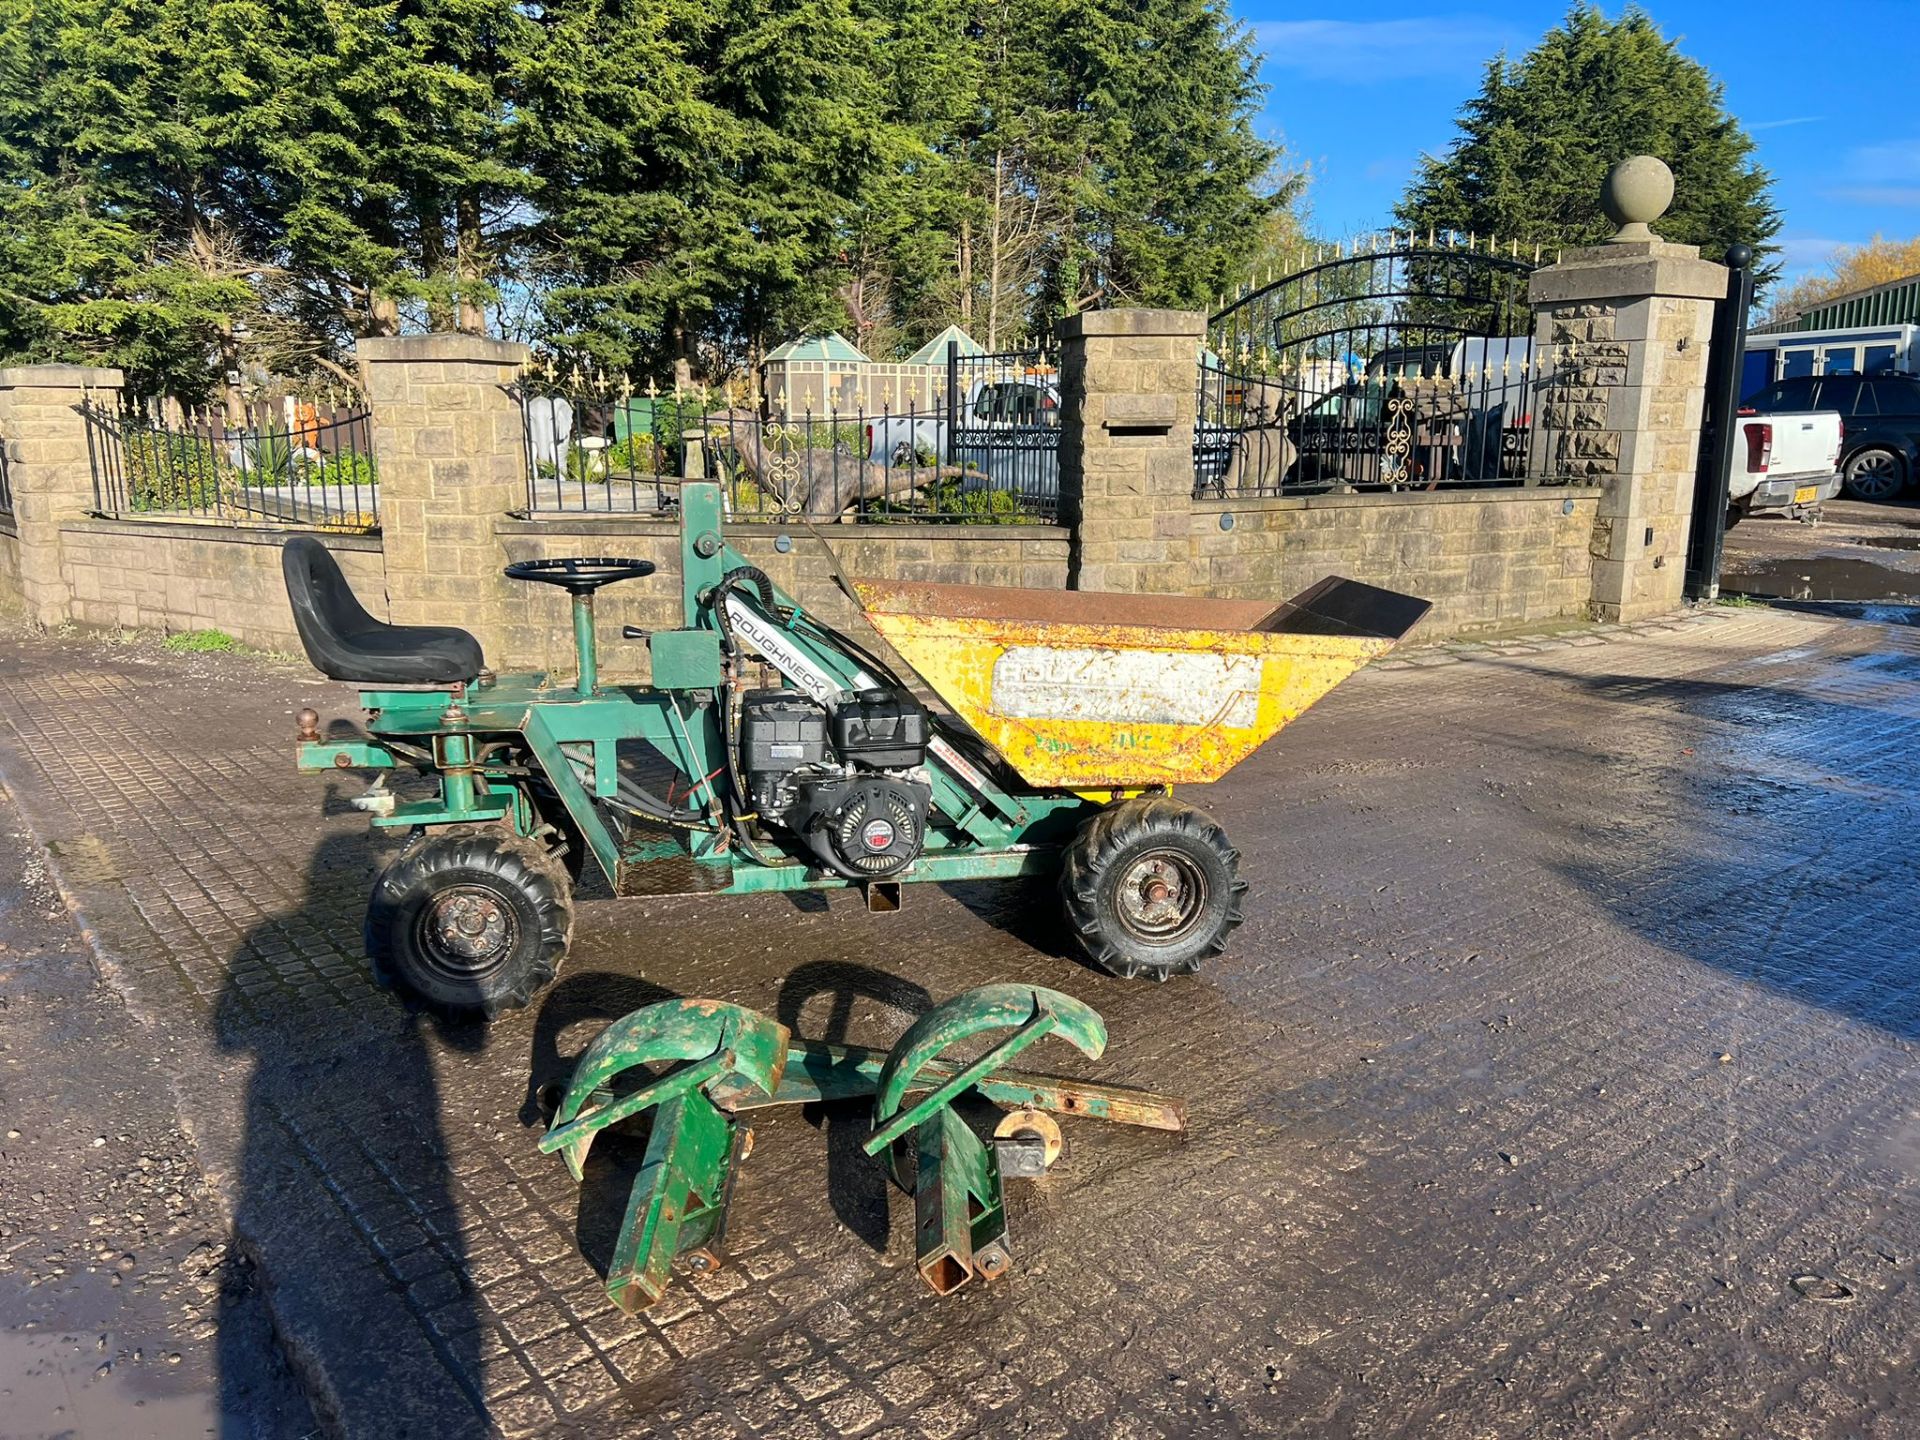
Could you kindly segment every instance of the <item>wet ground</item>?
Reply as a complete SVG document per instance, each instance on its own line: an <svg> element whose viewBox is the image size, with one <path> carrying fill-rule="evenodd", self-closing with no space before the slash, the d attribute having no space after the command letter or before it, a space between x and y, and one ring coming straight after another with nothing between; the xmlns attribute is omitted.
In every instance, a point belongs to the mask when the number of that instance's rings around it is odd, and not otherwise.
<svg viewBox="0 0 1920 1440"><path fill-rule="evenodd" d="M1780 518L1746 519L1728 533L1722 575L1722 593L1819 604L1864 602L1914 608L1909 616L1890 614L1879 617L1895 623L1920 623L1920 499L1881 504L1839 499L1825 504L1822 522L1816 525Z"/></svg>
<svg viewBox="0 0 1920 1440"><path fill-rule="evenodd" d="M275 1437L313 1434L314 1421L281 1356L249 1262L230 1250L227 1223L213 1202L158 1065L162 1039L130 1016L120 994L99 979L89 945L75 927L10 799L0 792L0 1435L12 1440L60 1437ZM216 1345L227 1348L233 1381L223 1389L216 1372Z"/></svg>
<svg viewBox="0 0 1920 1440"><path fill-rule="evenodd" d="M293 713L352 714L352 694L288 665L20 636L0 647L0 763L137 1025L120 1043L170 1096L324 1431L349 1435L836 1436L1909 1436L1920 1429L1920 918L1913 900L1919 826L1920 632L1754 608L1707 621L1416 656L1356 678L1199 800L1227 825L1254 885L1234 948L1202 976L1161 987L1112 981L1068 960L1045 887L974 886L912 895L899 916L775 898L582 902L574 959L537 1006L484 1030L424 1023L367 983L357 941L365 890L387 855L344 801L352 779L292 774ZM631 1320L606 1301L599 1276L624 1197L610 1169L578 1188L535 1146L534 1087L561 1074L602 1020L667 994L704 994L768 1010L809 1036L888 1044L932 1000L992 979L1057 985L1101 1010L1112 1034L1101 1077L1185 1093L1193 1125L1186 1139L1077 1123L1065 1169L1010 1192L1015 1273L936 1299L911 1270L911 1207L858 1152L859 1111L781 1114L758 1126L718 1275L681 1277L660 1307ZM216 1406L243 1414L259 1327L238 1304L215 1321ZM23 1055L51 1093L92 1056L47 1034ZM1086 1069L1043 1045L1034 1062Z"/></svg>

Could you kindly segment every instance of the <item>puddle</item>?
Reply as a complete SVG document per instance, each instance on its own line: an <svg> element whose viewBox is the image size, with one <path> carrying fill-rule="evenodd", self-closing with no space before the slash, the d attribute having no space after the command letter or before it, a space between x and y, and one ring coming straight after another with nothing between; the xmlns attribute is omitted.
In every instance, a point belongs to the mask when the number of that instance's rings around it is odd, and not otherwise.
<svg viewBox="0 0 1920 1440"><path fill-rule="evenodd" d="M145 1437L156 1440L206 1436L221 1429L214 1397L197 1393L170 1393L140 1372L165 1361L150 1354L138 1367L120 1354L111 1334L103 1351L98 1333L50 1333L0 1330L0 1415L4 1415L4 1433L19 1440L89 1440L93 1437Z"/></svg>
<svg viewBox="0 0 1920 1440"><path fill-rule="evenodd" d="M1756 561L1721 576L1722 592L1765 598L1805 601L1873 601L1920 604L1920 574L1898 570L1866 560L1827 556L1795 558L1773 558Z"/></svg>
<svg viewBox="0 0 1920 1440"><path fill-rule="evenodd" d="M1867 547L1902 550L1920 550L1920 535L1859 537L1849 542Z"/></svg>
<svg viewBox="0 0 1920 1440"><path fill-rule="evenodd" d="M1807 613L1911 627L1920 627L1920 605L1856 602L1827 602L1774 600L1775 608Z"/></svg>

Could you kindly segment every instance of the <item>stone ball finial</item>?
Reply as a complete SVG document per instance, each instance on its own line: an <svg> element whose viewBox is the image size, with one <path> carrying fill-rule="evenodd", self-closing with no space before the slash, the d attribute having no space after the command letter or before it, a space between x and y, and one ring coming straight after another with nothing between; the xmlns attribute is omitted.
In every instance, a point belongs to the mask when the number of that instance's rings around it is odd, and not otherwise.
<svg viewBox="0 0 1920 1440"><path fill-rule="evenodd" d="M1649 224L1665 213L1673 199L1674 183L1672 172L1665 162L1654 156L1641 155L1622 160L1611 169L1602 187L1601 204L1604 214L1618 227L1610 244L1658 239Z"/></svg>

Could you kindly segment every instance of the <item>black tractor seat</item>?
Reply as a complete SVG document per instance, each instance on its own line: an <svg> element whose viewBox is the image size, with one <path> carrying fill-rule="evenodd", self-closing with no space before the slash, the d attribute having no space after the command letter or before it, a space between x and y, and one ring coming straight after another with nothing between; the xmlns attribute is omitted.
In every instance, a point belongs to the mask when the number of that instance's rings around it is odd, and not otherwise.
<svg viewBox="0 0 1920 1440"><path fill-rule="evenodd" d="M485 668L481 645L471 633L455 627L391 625L374 619L358 601L332 554L316 538L296 535L283 546L283 571L296 626L310 663L331 679L364 684L421 685L454 684L472 680Z"/></svg>

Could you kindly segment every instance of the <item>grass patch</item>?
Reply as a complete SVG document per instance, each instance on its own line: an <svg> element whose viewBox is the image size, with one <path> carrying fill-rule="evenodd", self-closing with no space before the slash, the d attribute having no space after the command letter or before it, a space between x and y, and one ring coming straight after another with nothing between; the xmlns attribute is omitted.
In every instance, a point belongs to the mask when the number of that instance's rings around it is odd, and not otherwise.
<svg viewBox="0 0 1920 1440"><path fill-rule="evenodd" d="M1737 593L1723 593L1715 599L1718 606L1728 608L1768 608L1765 601L1750 595Z"/></svg>
<svg viewBox="0 0 1920 1440"><path fill-rule="evenodd" d="M216 629L201 629L192 631L169 634L162 640L162 648L171 653L188 654L231 652L241 648L239 642L226 632Z"/></svg>

